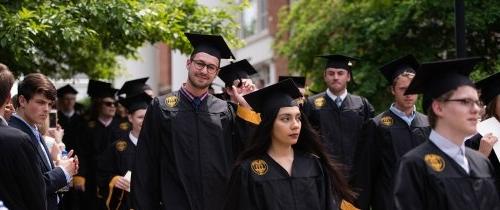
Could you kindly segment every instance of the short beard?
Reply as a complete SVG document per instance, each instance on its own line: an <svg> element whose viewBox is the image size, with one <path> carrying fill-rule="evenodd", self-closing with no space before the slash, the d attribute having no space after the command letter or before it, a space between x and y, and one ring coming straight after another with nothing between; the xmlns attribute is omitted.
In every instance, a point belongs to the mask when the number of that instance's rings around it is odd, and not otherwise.
<svg viewBox="0 0 500 210"><path fill-rule="evenodd" d="M193 80L191 75L188 75L188 79L190 84L194 87L198 89L205 89L209 87L210 85L210 83L209 83L205 85L199 85Z"/></svg>

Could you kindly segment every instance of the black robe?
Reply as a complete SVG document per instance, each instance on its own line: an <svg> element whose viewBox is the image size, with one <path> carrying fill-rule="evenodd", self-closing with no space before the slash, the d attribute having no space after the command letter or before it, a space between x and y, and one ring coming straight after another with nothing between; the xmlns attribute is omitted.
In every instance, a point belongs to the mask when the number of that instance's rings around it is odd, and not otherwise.
<svg viewBox="0 0 500 210"><path fill-rule="evenodd" d="M101 193L97 185L97 176L96 172L97 168L97 164L103 153L114 141L127 135L130 129L128 123L121 122L119 118L116 116L106 128L99 120L93 119L87 122L85 131L79 146L82 148L83 152L80 157L80 168L79 175L85 177L86 181L85 183L86 193L86 204L88 209L103 209L105 206L105 193Z"/></svg>
<svg viewBox="0 0 500 210"><path fill-rule="evenodd" d="M129 136L118 139L114 143L110 145L107 149L102 155L98 163L97 180L101 194L106 195L106 199L109 199L110 193L109 185L112 180L114 176L124 176L128 170L132 172L134 170L133 166L134 166L136 147L131 140ZM118 188L114 188L111 193L111 202L114 207L113 209L118 209L129 210L130 206L128 198L128 193ZM117 202L119 199L121 203Z"/></svg>
<svg viewBox="0 0 500 210"><path fill-rule="evenodd" d="M81 157L84 152L80 145L81 138L86 127L85 120L80 114L76 112L70 117L68 117L58 110L58 123L64 130L64 134L62 140L66 147L66 151L74 150L74 154ZM84 194L83 192L74 190L74 188L70 188L68 192L64 193L64 195L61 200L59 204L63 210L73 210L84 209L82 207L85 205Z"/></svg>
<svg viewBox="0 0 500 210"><path fill-rule="evenodd" d="M330 155L337 161L345 165L347 173L352 165L356 146L361 137L363 125L366 121L374 116L374 109L367 99L359 96L348 94L342 103L339 109L334 101L324 92L308 98L308 102L304 104L304 110L311 123L320 133Z"/></svg>
<svg viewBox="0 0 500 210"><path fill-rule="evenodd" d="M0 200L3 201L4 205L11 210L39 210L47 208L46 192L44 180L40 169L38 165L38 160L35 146L31 141L29 136L17 129L6 126L0 122Z"/></svg>
<svg viewBox="0 0 500 210"><path fill-rule="evenodd" d="M409 151L424 142L430 132L427 116L417 112L410 126L406 122L389 110L388 110L366 122L363 134L363 141L359 141L357 148L352 174L351 184L358 194L356 201L357 207L364 209L370 209L370 205L373 210L386 210L393 209L393 194L394 178L400 158ZM418 135L421 131L428 134L424 137Z"/></svg>
<svg viewBox="0 0 500 210"><path fill-rule="evenodd" d="M319 159L314 155L302 153L295 151L291 175L268 155L264 155L258 158L246 160L240 164L233 170L227 193L224 210L280 210L284 209L289 210L327 210L338 209L338 202L336 202L329 187L329 181L328 177L323 169Z"/></svg>
<svg viewBox="0 0 500 210"><path fill-rule="evenodd" d="M136 209L202 210L220 210L223 204L225 188L235 159L239 151L236 151L242 143L238 137L235 119L235 114L228 103L209 94L201 103L197 111L186 97L178 91L168 94L154 99L147 111L137 146L135 170L132 174L132 195Z"/></svg>
<svg viewBox="0 0 500 210"><path fill-rule="evenodd" d="M458 210L470 209L481 210L496 210L500 209L500 202L492 175L493 170L491 165L487 159L481 154L473 150L466 147L465 154L471 171L468 175L464 169L451 158L439 149L435 144L428 140L406 154L402 158L396 176L394 194L396 209L407 210L417 209L436 210L446 209L451 210L457 209Z"/></svg>
<svg viewBox="0 0 500 210"><path fill-rule="evenodd" d="M496 182L497 189L500 195L500 163L494 150L493 149L488 157L493 167L494 171L494 175ZM466 146L471 148L475 150L478 150L480 145L480 140L481 142L482 135L478 133L470 139L466 140L465 143Z"/></svg>

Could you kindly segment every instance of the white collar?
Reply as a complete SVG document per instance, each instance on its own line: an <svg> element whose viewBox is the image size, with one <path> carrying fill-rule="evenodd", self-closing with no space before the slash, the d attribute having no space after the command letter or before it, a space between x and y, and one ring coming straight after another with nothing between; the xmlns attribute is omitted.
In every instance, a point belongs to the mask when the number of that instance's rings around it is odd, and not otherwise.
<svg viewBox="0 0 500 210"><path fill-rule="evenodd" d="M345 89L344 93L339 96L334 95L327 87L326 93L328 96L329 97L330 97L334 102L336 98L339 97L340 97L340 98L343 102L346 97L348 93L347 89Z"/></svg>
<svg viewBox="0 0 500 210"><path fill-rule="evenodd" d="M129 134L129 137L132 142L135 146L137 146L138 138L137 138L131 134L133 133L131 131Z"/></svg>

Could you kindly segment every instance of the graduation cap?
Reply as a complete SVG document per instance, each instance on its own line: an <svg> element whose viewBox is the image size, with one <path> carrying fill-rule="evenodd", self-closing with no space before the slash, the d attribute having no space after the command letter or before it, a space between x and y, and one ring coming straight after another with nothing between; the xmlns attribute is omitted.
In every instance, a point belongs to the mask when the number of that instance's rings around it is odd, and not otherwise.
<svg viewBox="0 0 500 210"><path fill-rule="evenodd" d="M202 34L184 33L190 42L194 49L193 54L200 52L204 52L211 55L216 57L219 59L226 59L235 58L222 36L218 35L206 35Z"/></svg>
<svg viewBox="0 0 500 210"><path fill-rule="evenodd" d="M294 106L294 100L303 96L291 78L286 80L282 81L258 90L254 92L247 94L243 96L255 112L261 113L278 108L292 106Z"/></svg>
<svg viewBox="0 0 500 210"><path fill-rule="evenodd" d="M351 71L351 69L355 62L359 61L359 59L347 56L335 54L331 55L325 55L317 56L326 59L326 62L325 69L328 68L338 68L345 69L349 71Z"/></svg>
<svg viewBox="0 0 500 210"><path fill-rule="evenodd" d="M282 81L288 79L292 79L296 85L296 86L300 88L304 88L305 87L305 83L306 79L304 76L279 76L279 77L278 81Z"/></svg>
<svg viewBox="0 0 500 210"><path fill-rule="evenodd" d="M407 55L402 57L401 57L390 62L386 64L379 69L389 83L390 83L391 85L395 78L401 74L406 71L407 72L415 73L415 70L418 68L419 64L415 57L412 55Z"/></svg>
<svg viewBox="0 0 500 210"><path fill-rule="evenodd" d="M140 94L146 90L150 87L145 84L149 77L144 77L146 78L141 78L127 81L124 83L120 90L118 90L117 95L120 95L125 94L127 98L128 97L129 97Z"/></svg>
<svg viewBox="0 0 500 210"><path fill-rule="evenodd" d="M57 96L58 98L62 98L65 94L76 94L74 95L79 94L77 93L79 92L70 85L68 84L64 86L59 88L58 90L57 88Z"/></svg>
<svg viewBox="0 0 500 210"><path fill-rule="evenodd" d="M415 76L405 93L405 95L423 93L423 105L424 111L426 111L434 99L449 91L453 90L461 86L474 86L473 82L469 79L469 75L473 70L477 63L484 59L480 57L472 57L470 58L465 58L446 60L428 63L424 63L419 67Z"/></svg>
<svg viewBox="0 0 500 210"><path fill-rule="evenodd" d="M118 90L113 88L112 87L111 83L109 83L91 79L89 82L88 86L87 93L91 98L101 98L110 97L115 98L115 94Z"/></svg>
<svg viewBox="0 0 500 210"><path fill-rule="evenodd" d="M241 79L245 79L249 78L249 76L254 74L257 73L257 72L253 66L249 63L247 59L244 59L237 62L232 63L221 68L218 74L219 78L224 81L224 82L227 88L228 87L232 86L234 80L240 80L240 82L237 86L241 86Z"/></svg>
<svg viewBox="0 0 500 210"><path fill-rule="evenodd" d="M481 90L481 94L480 97L483 103L485 104L489 104L496 96L500 94L500 72L497 73L492 75L476 83L476 87L477 87Z"/></svg>
<svg viewBox="0 0 500 210"><path fill-rule="evenodd" d="M120 99L119 102L121 104L127 109L129 113L132 113L139 109L146 109L150 103L152 99L152 97L148 95L149 94L143 92L133 96Z"/></svg>

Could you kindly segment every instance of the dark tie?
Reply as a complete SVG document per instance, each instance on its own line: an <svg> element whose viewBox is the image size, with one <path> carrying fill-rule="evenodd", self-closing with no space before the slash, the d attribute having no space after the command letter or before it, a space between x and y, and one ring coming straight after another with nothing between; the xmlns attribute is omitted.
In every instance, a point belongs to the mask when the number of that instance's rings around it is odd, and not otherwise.
<svg viewBox="0 0 500 210"><path fill-rule="evenodd" d="M336 103L337 107L339 107L340 108L342 101L340 97L338 96L337 96L334 102Z"/></svg>
<svg viewBox="0 0 500 210"><path fill-rule="evenodd" d="M198 97L194 97L192 101L193 107L194 105L195 110L198 110L201 103L201 99Z"/></svg>

